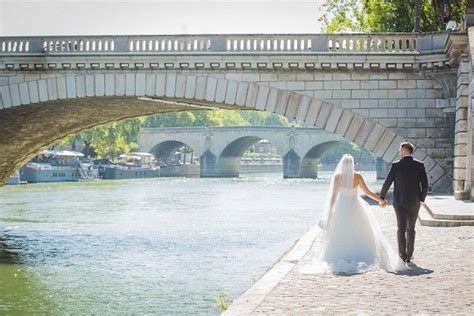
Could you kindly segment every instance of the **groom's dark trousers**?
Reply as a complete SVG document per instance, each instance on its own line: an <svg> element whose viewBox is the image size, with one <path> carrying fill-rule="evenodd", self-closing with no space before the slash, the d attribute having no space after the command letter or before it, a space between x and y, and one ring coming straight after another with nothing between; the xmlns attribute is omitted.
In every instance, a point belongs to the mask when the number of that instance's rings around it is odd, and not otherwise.
<svg viewBox="0 0 474 316"><path fill-rule="evenodd" d="M393 205L395 210L397 221L397 239L399 256L405 261L410 261L414 251L415 233L415 226L419 211L420 206L420 202L424 202L427 194L428 186L427 177L423 162L416 160L411 156L406 156L400 160L393 163L384 183L380 195L381 198L385 199L388 190L394 181L394 188Z"/></svg>

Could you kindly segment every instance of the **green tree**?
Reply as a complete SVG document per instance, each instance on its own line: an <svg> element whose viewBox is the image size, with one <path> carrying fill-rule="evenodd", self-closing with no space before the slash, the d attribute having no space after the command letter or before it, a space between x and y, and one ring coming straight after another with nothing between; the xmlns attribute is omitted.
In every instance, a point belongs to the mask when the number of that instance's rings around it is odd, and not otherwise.
<svg viewBox="0 0 474 316"><path fill-rule="evenodd" d="M329 149L325 152L321 158L321 163L326 164L337 164L341 158L344 154L348 154L352 155L357 163L362 164L374 164L374 159L370 153L367 150L360 147L353 143L341 143Z"/></svg>
<svg viewBox="0 0 474 316"><path fill-rule="evenodd" d="M66 141L67 143L72 144L77 142L81 142L85 145L84 152L87 156L92 154L102 158L108 157L112 159L117 158L120 153L127 153L138 147L137 142L138 135L144 120L143 118L136 118L116 122L93 128L71 136Z"/></svg>
<svg viewBox="0 0 474 316"><path fill-rule="evenodd" d="M196 119L193 113L188 111L181 112L172 112L149 116L144 118L143 127L153 128L154 127L180 127L193 126Z"/></svg>
<svg viewBox="0 0 474 316"><path fill-rule="evenodd" d="M414 24L414 1L408 0L326 0L324 8L327 13L320 20L323 24L323 32L331 33L340 32L412 32ZM444 11L443 1L439 0L419 0L421 3L420 27L423 32L436 31L444 30L444 22L445 14L448 20L460 21L466 6L466 0L450 1L448 5L449 12Z"/></svg>

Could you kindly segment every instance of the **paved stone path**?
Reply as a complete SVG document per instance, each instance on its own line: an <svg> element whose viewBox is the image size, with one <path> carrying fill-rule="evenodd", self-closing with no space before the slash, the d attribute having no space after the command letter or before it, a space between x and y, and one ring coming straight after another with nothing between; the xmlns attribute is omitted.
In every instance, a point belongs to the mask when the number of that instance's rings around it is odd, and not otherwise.
<svg viewBox="0 0 474 316"><path fill-rule="evenodd" d="M417 224L417 234L414 262L419 266L399 275L382 271L376 271L365 274L348 276L340 276L328 274L318 275L307 275L300 272L301 267L310 263L315 253L314 245L306 254L260 303L251 314L312 314L329 313L408 314L417 313L474 314L474 227L428 227ZM394 210L390 207L383 209L372 207L385 235L394 247L396 242L396 230Z"/></svg>

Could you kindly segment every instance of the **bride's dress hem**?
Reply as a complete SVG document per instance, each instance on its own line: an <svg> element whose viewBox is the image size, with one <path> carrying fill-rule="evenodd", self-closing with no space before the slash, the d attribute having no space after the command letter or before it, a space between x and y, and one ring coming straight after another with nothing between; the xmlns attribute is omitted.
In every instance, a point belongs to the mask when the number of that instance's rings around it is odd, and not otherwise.
<svg viewBox="0 0 474 316"><path fill-rule="evenodd" d="M326 273L331 273L342 275L358 274L383 270L390 272L396 272L409 269L393 250L383 236L375 219L371 212L367 203L357 195L357 188L341 188L330 216L325 227L315 241L317 250L311 265L302 267L301 272L305 274Z"/></svg>

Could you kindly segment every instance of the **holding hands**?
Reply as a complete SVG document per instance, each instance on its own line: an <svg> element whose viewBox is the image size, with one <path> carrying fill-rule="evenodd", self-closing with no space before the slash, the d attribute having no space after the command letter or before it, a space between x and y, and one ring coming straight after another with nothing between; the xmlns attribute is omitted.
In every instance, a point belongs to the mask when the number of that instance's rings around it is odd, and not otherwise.
<svg viewBox="0 0 474 316"><path fill-rule="evenodd" d="M379 197L379 198L378 202L380 207L385 208L387 205L387 201L386 203L385 199L383 199Z"/></svg>

